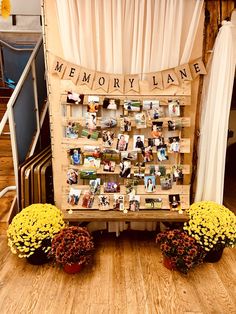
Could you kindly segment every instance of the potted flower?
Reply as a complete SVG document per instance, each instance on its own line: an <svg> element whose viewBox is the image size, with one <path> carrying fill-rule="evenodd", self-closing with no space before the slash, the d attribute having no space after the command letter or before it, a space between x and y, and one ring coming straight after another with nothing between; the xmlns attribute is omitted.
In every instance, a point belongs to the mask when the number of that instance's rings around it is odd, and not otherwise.
<svg viewBox="0 0 236 314"><path fill-rule="evenodd" d="M21 258L26 257L31 264L42 264L48 261L47 254L51 246L51 241L55 234L59 232L64 227L64 223L61 212L59 209L52 205L48 204L34 204L25 208L13 218L13 219L7 230L8 242L12 252Z"/></svg>
<svg viewBox="0 0 236 314"><path fill-rule="evenodd" d="M160 244L160 248L162 252L164 258L163 263L168 269L181 271L180 272L186 274L188 271L195 266L196 266L203 262L204 255L205 255L204 251L194 238L190 237L187 233L178 229L173 229L175 230L170 230L162 232L157 235L156 242Z"/></svg>
<svg viewBox="0 0 236 314"><path fill-rule="evenodd" d="M65 272L70 273L75 273L81 270L82 266L87 264L91 261L92 254L94 247L94 243L92 237L86 227L71 226L63 229L53 238L51 250L49 256L53 258L54 262L62 266Z"/></svg>
<svg viewBox="0 0 236 314"><path fill-rule="evenodd" d="M188 211L189 217L189 221L184 224L184 230L186 230L190 236L196 239L196 240L204 249L207 252L206 261L211 262L215 262L219 260L225 247L233 247L236 242L236 215L224 206L211 201L200 201L202 202L197 202L191 205Z"/></svg>

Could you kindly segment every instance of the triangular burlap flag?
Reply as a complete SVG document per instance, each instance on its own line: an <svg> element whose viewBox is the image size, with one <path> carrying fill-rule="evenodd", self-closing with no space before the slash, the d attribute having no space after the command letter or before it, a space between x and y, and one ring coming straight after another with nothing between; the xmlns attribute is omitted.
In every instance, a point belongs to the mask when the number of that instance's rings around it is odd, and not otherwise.
<svg viewBox="0 0 236 314"><path fill-rule="evenodd" d="M66 69L67 62L64 60L58 57L55 57L52 67L51 72L52 74L56 73L61 79Z"/></svg>
<svg viewBox="0 0 236 314"><path fill-rule="evenodd" d="M138 92L139 92L139 75L126 75L125 78L125 93L126 93L132 90Z"/></svg>
<svg viewBox="0 0 236 314"><path fill-rule="evenodd" d="M185 65L181 65L177 67L175 67L175 72L180 82L183 81L191 81L192 79L191 73L190 69L189 64L183 64Z"/></svg>
<svg viewBox="0 0 236 314"><path fill-rule="evenodd" d="M175 73L174 69L167 69L169 70L162 71L163 82L164 88L168 88L171 85L179 85L178 79L176 74Z"/></svg>
<svg viewBox="0 0 236 314"><path fill-rule="evenodd" d="M146 77L149 85L149 89L152 90L156 88L161 89L163 89L163 85L162 72L154 72L146 74Z"/></svg>
<svg viewBox="0 0 236 314"><path fill-rule="evenodd" d="M124 75L116 74L118 75L114 74L115 75L110 74L109 77L109 92L112 92L116 90L120 91L122 94L124 91Z"/></svg>
<svg viewBox="0 0 236 314"><path fill-rule="evenodd" d="M194 79L201 74L205 75L206 73L207 75L207 72L203 62L201 58L199 58L194 61L190 63L191 74L192 74L193 79Z"/></svg>
<svg viewBox="0 0 236 314"><path fill-rule="evenodd" d="M105 73L101 72L97 72L96 71L93 85L93 89L96 90L100 88L104 90L106 92L108 92L109 84L109 75Z"/></svg>
<svg viewBox="0 0 236 314"><path fill-rule="evenodd" d="M64 74L63 79L67 80L71 80L74 84L76 84L78 80L81 68L81 67L71 63L67 63L66 69Z"/></svg>
<svg viewBox="0 0 236 314"><path fill-rule="evenodd" d="M85 85L89 87L91 90L93 82L95 74L95 71L90 70L86 68L81 68L79 78L77 84L78 85Z"/></svg>

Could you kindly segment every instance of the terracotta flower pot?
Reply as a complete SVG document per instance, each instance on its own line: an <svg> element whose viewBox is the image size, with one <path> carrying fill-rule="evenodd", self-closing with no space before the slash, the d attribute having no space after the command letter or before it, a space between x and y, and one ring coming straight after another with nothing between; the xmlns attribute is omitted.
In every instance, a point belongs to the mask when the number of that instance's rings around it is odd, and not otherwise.
<svg viewBox="0 0 236 314"><path fill-rule="evenodd" d="M73 264L67 264L63 265L63 268L66 273L73 274L80 272L83 266L84 265L80 264L75 263Z"/></svg>
<svg viewBox="0 0 236 314"><path fill-rule="evenodd" d="M165 256L163 256L163 264L167 269L172 270L176 270L175 264L174 266L173 264L170 258L169 258Z"/></svg>

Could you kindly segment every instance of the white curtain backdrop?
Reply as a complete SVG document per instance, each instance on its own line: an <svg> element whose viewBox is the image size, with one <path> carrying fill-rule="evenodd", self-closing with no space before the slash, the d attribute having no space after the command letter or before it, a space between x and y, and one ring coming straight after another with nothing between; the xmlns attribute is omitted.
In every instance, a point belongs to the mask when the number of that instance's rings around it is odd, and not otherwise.
<svg viewBox="0 0 236 314"><path fill-rule="evenodd" d="M208 70L208 73L204 80L204 85L202 97L201 136L200 134L199 153L197 179L197 185L195 201L206 200L214 201L222 204L223 200L224 173L225 171L225 160L227 141L228 122L230 109L235 70L234 47L232 32L234 27L231 22L224 22L219 32L214 46L212 60Z"/></svg>
<svg viewBox="0 0 236 314"><path fill-rule="evenodd" d="M180 65L189 62L195 37L197 31L204 0L85 0L56 0L59 30L64 54L63 59L90 69L104 72L125 74L130 73L144 73L162 70ZM151 223L146 224L132 223L132 228L144 229L146 227L151 230L156 225Z"/></svg>

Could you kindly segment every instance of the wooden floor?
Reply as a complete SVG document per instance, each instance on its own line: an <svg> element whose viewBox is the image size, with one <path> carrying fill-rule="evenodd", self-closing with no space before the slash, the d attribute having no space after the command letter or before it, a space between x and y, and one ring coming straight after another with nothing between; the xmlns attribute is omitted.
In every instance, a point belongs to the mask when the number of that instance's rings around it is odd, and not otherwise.
<svg viewBox="0 0 236 314"><path fill-rule="evenodd" d="M27 313L41 314L48 313L55 313L59 314L70 313L82 314L87 313L111 313L134 314L138 313L187 314L225 314L236 313L236 249L226 249L220 262L213 264L203 264L191 272L187 276L167 270L162 264L162 257L158 247L154 244L154 234L137 233L123 234L117 239L114 234L96 234L96 251L94 264L90 267L85 268L81 273L73 275L66 274L60 269L51 265L35 266L28 264L24 259L20 259L11 253L7 245L5 236L0 236L0 314Z"/></svg>

